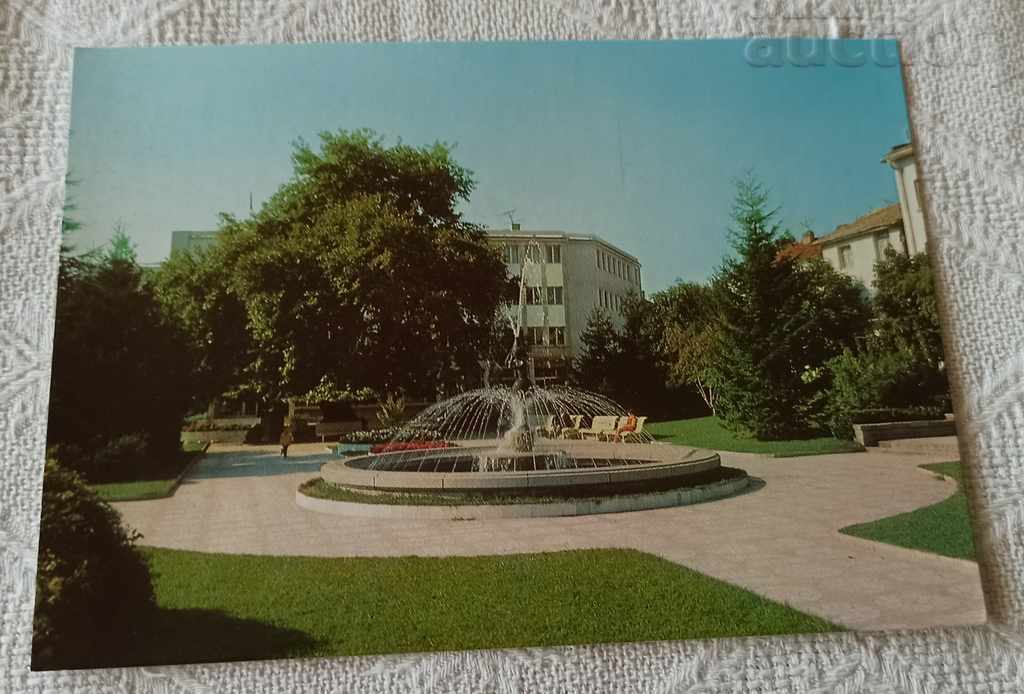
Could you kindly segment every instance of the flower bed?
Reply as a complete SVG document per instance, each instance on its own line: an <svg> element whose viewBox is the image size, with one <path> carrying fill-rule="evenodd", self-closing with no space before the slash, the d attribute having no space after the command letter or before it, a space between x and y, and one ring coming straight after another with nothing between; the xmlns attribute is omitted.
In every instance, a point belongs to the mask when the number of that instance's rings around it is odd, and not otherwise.
<svg viewBox="0 0 1024 694"><path fill-rule="evenodd" d="M386 443L373 446L369 451L374 454L394 452L426 450L452 447L454 445L446 441L441 440L439 441L410 441Z"/></svg>

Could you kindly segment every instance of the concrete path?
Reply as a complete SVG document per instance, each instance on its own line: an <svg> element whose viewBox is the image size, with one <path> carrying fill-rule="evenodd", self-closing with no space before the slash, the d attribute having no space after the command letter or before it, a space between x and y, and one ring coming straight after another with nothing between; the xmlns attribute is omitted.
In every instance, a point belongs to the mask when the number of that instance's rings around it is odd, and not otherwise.
<svg viewBox="0 0 1024 694"><path fill-rule="evenodd" d="M654 554L851 628L870 630L982 623L986 618L977 566L971 563L838 534L838 528L907 511L939 501L953 493L956 485L916 467L931 461L928 456L869 453L766 459L755 455L722 453L723 464L743 468L764 482L758 490L734 498L693 506L627 513L563 518L425 521L348 518L305 511L294 504L295 488L328 459L321 444L294 445L286 462L271 447L213 446L172 498L114 504L128 523L144 534L143 544L208 552L328 556L477 555L610 547L633 548Z"/></svg>

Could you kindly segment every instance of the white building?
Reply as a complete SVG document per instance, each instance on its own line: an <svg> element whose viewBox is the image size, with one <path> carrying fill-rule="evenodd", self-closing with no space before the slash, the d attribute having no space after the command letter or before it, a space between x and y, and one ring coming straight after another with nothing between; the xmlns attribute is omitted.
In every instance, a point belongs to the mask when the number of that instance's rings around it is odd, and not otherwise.
<svg viewBox="0 0 1024 694"><path fill-rule="evenodd" d="M561 376L567 361L579 353L581 334L594 308L603 308L617 327L623 326L621 309L627 295L633 292L642 296L641 263L633 256L595 236L569 233L562 231L524 231L514 224L512 230L488 230L492 243L500 246L510 277L519 278L527 252L534 254L526 275L526 304L521 320L537 377L542 380Z"/></svg>
<svg viewBox="0 0 1024 694"><path fill-rule="evenodd" d="M874 270L875 263L883 258L888 247L905 254L925 252L926 241L918 175L915 163L912 144L905 144L893 148L881 161L890 165L894 170L900 202L874 210L847 224L841 225L831 233L814 242L821 250L821 255L832 267L859 280L871 291L875 279Z"/></svg>

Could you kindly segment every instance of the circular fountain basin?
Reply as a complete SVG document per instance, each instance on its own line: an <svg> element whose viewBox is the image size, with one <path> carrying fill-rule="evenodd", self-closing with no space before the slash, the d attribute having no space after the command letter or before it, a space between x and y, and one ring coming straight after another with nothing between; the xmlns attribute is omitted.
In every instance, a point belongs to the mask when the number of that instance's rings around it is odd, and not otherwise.
<svg viewBox="0 0 1024 694"><path fill-rule="evenodd" d="M531 453L502 450L491 443L467 442L452 448L361 456L327 463L321 468L321 475L328 482L354 490L369 492L400 492L518 496L591 497L665 490L685 485L690 478L699 485L698 477L713 480L720 467L719 455L713 451L663 444L640 444L553 440L539 443ZM480 471L480 461L486 461L494 471Z"/></svg>

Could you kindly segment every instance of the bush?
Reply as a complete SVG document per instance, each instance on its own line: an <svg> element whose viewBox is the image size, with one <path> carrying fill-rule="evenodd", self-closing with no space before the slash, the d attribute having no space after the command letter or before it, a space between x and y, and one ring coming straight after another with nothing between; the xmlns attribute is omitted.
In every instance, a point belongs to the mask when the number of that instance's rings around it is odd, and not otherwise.
<svg viewBox="0 0 1024 694"><path fill-rule="evenodd" d="M126 480L136 478L148 467L155 466L147 435L141 434L128 434L115 439L99 450L92 459L90 468L86 473L87 479L93 483L97 483Z"/></svg>
<svg viewBox="0 0 1024 694"><path fill-rule="evenodd" d="M242 423L219 423L205 420L203 421L190 421L185 423L182 427L182 432L232 431L241 431L251 429L251 425Z"/></svg>
<svg viewBox="0 0 1024 694"><path fill-rule="evenodd" d="M832 384L824 405L825 425L839 438L853 438L852 423L863 423L854 419L865 415L857 413L873 412L873 416L882 416L881 410L906 412L918 409L921 415L933 413L940 417L949 407L944 374L916 357L910 350L884 351L865 351L858 353L848 350L828 363L832 376Z"/></svg>
<svg viewBox="0 0 1024 694"><path fill-rule="evenodd" d="M861 410L856 410L851 413L850 420L852 424L917 421L944 419L947 408L938 406L921 406L917 407L897 408L876 408Z"/></svg>
<svg viewBox="0 0 1024 694"><path fill-rule="evenodd" d="M392 428L382 428L380 429L357 431L341 434L338 439L341 443L376 444L390 442L396 435L399 430Z"/></svg>
<svg viewBox="0 0 1024 694"><path fill-rule="evenodd" d="M265 428L262 423L257 423L249 427L244 439L244 443L249 444L259 444L264 442L267 438Z"/></svg>
<svg viewBox="0 0 1024 694"><path fill-rule="evenodd" d="M96 448L91 449L75 444L57 444L49 447L47 451L48 458L58 461L62 466L77 473L92 484L139 479L153 472L168 460L165 452L153 450L148 438L145 434L126 434Z"/></svg>
<svg viewBox="0 0 1024 694"><path fill-rule="evenodd" d="M88 489L77 474L51 461L46 464L43 489L38 566L36 581L36 608L34 617L32 668L98 667L104 665L101 654L117 654L133 642L156 604L147 563L134 545L141 535L122 526L120 515Z"/></svg>

